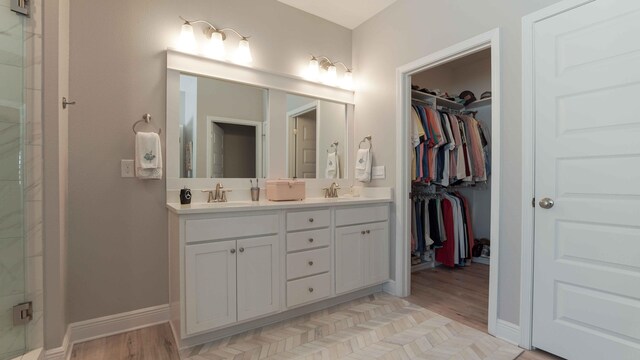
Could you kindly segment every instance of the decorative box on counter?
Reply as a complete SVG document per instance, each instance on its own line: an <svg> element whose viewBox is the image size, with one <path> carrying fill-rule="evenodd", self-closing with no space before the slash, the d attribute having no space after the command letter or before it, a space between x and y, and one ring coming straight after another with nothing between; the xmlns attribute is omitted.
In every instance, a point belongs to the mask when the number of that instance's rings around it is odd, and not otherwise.
<svg viewBox="0 0 640 360"><path fill-rule="evenodd" d="M306 197L306 193L305 182L301 180L291 179L281 179L277 180L266 180L266 196L269 201L287 201L304 200Z"/></svg>

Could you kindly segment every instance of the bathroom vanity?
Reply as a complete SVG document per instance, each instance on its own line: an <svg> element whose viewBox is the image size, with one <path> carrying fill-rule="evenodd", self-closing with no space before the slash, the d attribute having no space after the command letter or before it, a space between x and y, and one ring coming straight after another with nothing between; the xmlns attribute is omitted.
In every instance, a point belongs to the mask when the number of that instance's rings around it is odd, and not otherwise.
<svg viewBox="0 0 640 360"><path fill-rule="evenodd" d="M190 205L168 204L169 216L169 235L171 324L180 347L191 346L286 318L296 316L381 290L380 285L389 279L389 210L390 198L361 198L313 199L290 202L237 202L213 204L202 203Z"/></svg>
<svg viewBox="0 0 640 360"><path fill-rule="evenodd" d="M391 188L363 188L353 179L358 142L354 140L354 95L352 91L169 50L167 54L167 201L169 232L170 292L171 323L178 346L185 348L321 309L381 291L390 274L390 241L389 220ZM306 199L301 201L269 202L264 191L265 179L292 178L304 180ZM257 179L262 189L262 201L252 202L249 187ZM180 205L178 192L185 187L192 190L192 205ZM215 198L223 202L209 203L206 194L215 187L226 192ZM322 198L325 193L336 198Z"/></svg>

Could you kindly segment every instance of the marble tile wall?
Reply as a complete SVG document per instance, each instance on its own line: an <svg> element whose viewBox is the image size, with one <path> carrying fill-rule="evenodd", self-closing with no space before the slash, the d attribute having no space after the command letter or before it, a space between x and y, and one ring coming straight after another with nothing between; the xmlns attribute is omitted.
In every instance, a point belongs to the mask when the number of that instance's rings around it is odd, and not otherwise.
<svg viewBox="0 0 640 360"><path fill-rule="evenodd" d="M31 18L20 18L10 11L9 0L0 0L0 62L0 78L4 84L14 84L14 86L0 86L0 197L2 204L0 208L0 359L7 359L20 354L26 349L42 348L43 280L42 272L43 256L42 215L42 113L41 109L42 87L42 31L41 0L34 1ZM24 301L33 301L35 314L33 321L26 326L12 327L12 306Z"/></svg>

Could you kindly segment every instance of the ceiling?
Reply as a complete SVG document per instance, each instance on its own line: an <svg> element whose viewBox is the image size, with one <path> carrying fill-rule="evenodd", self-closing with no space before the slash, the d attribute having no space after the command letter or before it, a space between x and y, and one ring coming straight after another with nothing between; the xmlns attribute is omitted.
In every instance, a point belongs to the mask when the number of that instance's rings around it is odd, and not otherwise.
<svg viewBox="0 0 640 360"><path fill-rule="evenodd" d="M348 28L352 30L390 5L398 0L324 0L320 1L316 0L278 0L278 1L306 12L312 14Z"/></svg>

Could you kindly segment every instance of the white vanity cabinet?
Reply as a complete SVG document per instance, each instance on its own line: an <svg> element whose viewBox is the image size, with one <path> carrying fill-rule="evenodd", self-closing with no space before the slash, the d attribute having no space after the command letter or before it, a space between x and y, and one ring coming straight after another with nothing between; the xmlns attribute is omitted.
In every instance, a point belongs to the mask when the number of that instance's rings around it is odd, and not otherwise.
<svg viewBox="0 0 640 360"><path fill-rule="evenodd" d="M274 212L254 215L239 214L235 216L184 216L178 219L177 226L183 235L184 255L182 266L175 264L184 270L184 292L183 296L184 330L187 335L197 334L280 311L281 276L280 265L280 213Z"/></svg>
<svg viewBox="0 0 640 360"><path fill-rule="evenodd" d="M331 209L326 209L287 212L287 254L286 258L287 266L287 307L291 308L331 296L331 261L330 240L331 236L330 227L331 223L330 219Z"/></svg>
<svg viewBox="0 0 640 360"><path fill-rule="evenodd" d="M336 294L343 294L361 288L381 283L389 279L389 263L390 249L388 215L388 206L383 206L336 209L335 252L335 270Z"/></svg>
<svg viewBox="0 0 640 360"><path fill-rule="evenodd" d="M317 310L382 290L380 285L389 279L389 200L368 201L355 199L350 204L340 203L297 206L293 203L258 203L254 208L223 210L224 205L212 210L170 205L169 220L170 296L171 322L179 347L191 346L300 314Z"/></svg>

